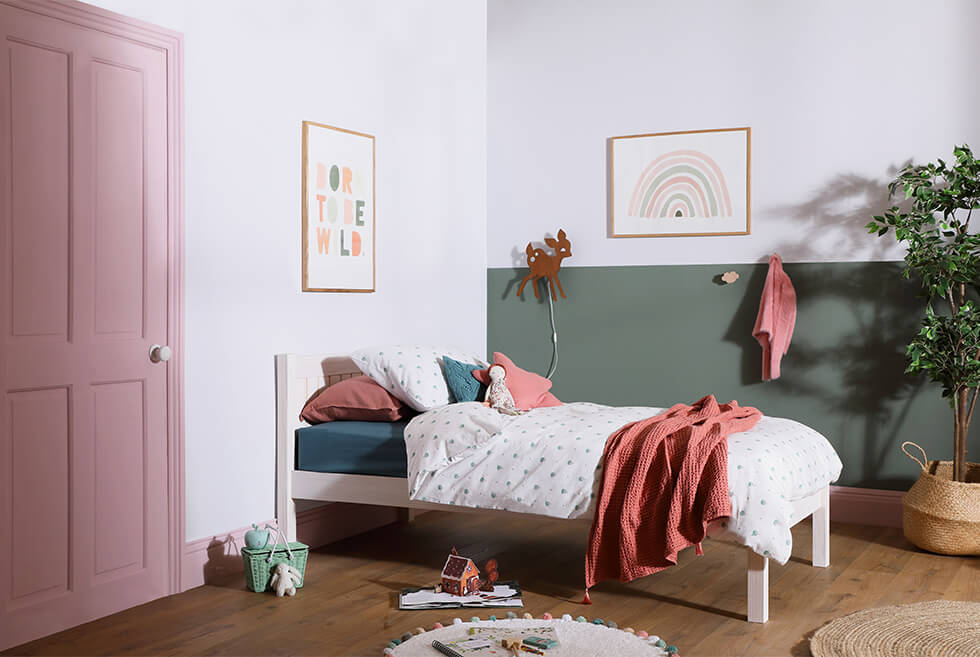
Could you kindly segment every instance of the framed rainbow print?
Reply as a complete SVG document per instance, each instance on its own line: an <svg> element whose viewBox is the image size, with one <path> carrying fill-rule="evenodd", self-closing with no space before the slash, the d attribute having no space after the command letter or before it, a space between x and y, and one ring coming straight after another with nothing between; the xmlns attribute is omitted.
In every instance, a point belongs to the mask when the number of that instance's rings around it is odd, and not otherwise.
<svg viewBox="0 0 980 657"><path fill-rule="evenodd" d="M374 136L304 120L302 150L302 288L304 292L375 292L375 155Z"/></svg>
<svg viewBox="0 0 980 657"><path fill-rule="evenodd" d="M738 128L657 133L615 137L611 139L611 237L650 237L718 235L746 235L750 233L750 188L751 128Z"/></svg>

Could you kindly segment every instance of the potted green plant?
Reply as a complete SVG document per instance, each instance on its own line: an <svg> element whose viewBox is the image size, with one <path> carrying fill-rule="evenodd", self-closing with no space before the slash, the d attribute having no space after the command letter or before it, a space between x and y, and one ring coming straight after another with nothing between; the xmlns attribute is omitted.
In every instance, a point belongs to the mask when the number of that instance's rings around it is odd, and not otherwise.
<svg viewBox="0 0 980 657"><path fill-rule="evenodd" d="M980 465L967 462L967 439L980 388L980 302L975 300L980 289L980 236L970 231L973 210L977 210L980 223L980 162L966 145L954 148L954 161L905 166L888 186L891 197L901 191L906 199L867 223L868 232L883 236L889 233L906 248L904 276L919 278L928 298L921 329L907 347L907 373L922 374L942 386L942 395L949 400L953 413L953 461L928 461L923 453L921 477L903 498L903 523L906 536L919 547L946 554L980 554Z"/></svg>

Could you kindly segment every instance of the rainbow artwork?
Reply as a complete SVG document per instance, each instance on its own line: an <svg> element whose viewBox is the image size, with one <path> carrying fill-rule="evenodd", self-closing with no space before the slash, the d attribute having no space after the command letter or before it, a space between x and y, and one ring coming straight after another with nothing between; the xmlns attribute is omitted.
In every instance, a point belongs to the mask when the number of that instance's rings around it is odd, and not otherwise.
<svg viewBox="0 0 980 657"><path fill-rule="evenodd" d="M611 208L610 237L649 237L723 235L746 235L750 233L750 128L728 128L629 135L611 138Z"/></svg>
<svg viewBox="0 0 980 657"><path fill-rule="evenodd" d="M650 163L638 178L631 197L628 214L641 217L714 217L733 216L731 197L722 170L710 156L698 150L676 150L660 156Z"/></svg>

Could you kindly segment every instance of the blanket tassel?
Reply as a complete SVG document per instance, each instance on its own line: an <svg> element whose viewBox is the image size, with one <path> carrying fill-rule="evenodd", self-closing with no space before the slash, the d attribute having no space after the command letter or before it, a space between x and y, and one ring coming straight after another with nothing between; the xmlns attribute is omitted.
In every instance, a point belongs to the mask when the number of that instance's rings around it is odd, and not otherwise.
<svg viewBox="0 0 980 657"><path fill-rule="evenodd" d="M703 556L703 550L701 542L699 542L695 544L696 555L701 556Z"/></svg>
<svg viewBox="0 0 980 657"><path fill-rule="evenodd" d="M585 592L584 597L581 604L587 605L591 605L592 603L590 598L588 589L586 589Z"/></svg>

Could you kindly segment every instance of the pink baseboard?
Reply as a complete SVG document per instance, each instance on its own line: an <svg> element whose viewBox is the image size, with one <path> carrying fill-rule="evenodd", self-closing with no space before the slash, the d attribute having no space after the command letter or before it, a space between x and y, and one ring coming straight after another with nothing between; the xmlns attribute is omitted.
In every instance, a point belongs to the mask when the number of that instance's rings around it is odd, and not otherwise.
<svg viewBox="0 0 980 657"><path fill-rule="evenodd" d="M344 504L327 504L297 513L297 539L313 548L319 547L396 521L398 517L398 509ZM244 534L251 527L244 527L216 536L186 542L182 559L181 576L181 591L222 579L227 575L242 572L243 565L239 550L244 544Z"/></svg>
<svg viewBox="0 0 980 657"><path fill-rule="evenodd" d="M362 505L338 504L325 505L297 513L297 539L313 548L325 545L395 522L399 520L399 509L395 508Z"/></svg>
<svg viewBox="0 0 980 657"><path fill-rule="evenodd" d="M901 499L905 492L899 491L857 488L853 487L831 486L831 520L835 522L890 527L902 527L902 514Z"/></svg>

